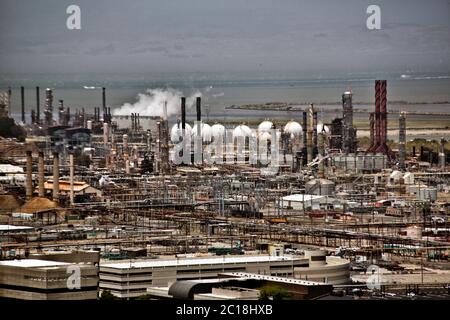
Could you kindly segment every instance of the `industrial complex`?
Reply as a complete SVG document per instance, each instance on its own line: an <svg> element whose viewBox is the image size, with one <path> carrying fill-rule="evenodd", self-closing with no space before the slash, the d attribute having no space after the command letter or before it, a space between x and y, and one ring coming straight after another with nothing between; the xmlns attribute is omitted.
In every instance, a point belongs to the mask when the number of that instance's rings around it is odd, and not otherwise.
<svg viewBox="0 0 450 320"><path fill-rule="evenodd" d="M216 300L311 299L450 299L450 293L450 157L449 144L445 137L417 146L408 137L408 112L389 113L387 80L376 80L371 88L375 103L367 115L369 138L363 143L354 120L353 91L344 89L338 100L341 115L325 122L316 103L289 112L285 119L267 119L237 123L232 121L204 120L202 98L196 96L191 109L186 97L180 97L178 112L175 116L168 116L167 102L160 104L162 116L116 115L107 103L107 89L102 87L98 106L93 112L67 107L62 99L55 106L54 89L46 88L42 106L40 87L20 88L21 118L16 124L11 115L11 88L0 94L0 122L12 135L0 137L0 298L30 300L165 299ZM399 119L389 123L389 129L398 132L398 140L388 139L388 119ZM25 90L35 90L36 102L25 101Z"/></svg>

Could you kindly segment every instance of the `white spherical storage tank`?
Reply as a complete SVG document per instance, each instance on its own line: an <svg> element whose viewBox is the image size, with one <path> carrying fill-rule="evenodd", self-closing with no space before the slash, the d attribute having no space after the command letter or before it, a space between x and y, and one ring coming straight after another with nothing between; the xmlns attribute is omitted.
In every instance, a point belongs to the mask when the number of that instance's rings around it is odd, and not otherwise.
<svg viewBox="0 0 450 320"><path fill-rule="evenodd" d="M179 141L179 137L183 136L182 135L182 130L181 123L179 124L174 124L171 129L170 134L171 141L175 143ZM186 123L185 126L185 130L187 135L191 134L192 128L189 124Z"/></svg>
<svg viewBox="0 0 450 320"><path fill-rule="evenodd" d="M205 123L202 123L201 126L201 133L203 142L211 142L212 134L211 126ZM197 125L198 124L195 124L192 130L192 136L194 139L197 135L198 130Z"/></svg>
<svg viewBox="0 0 450 320"><path fill-rule="evenodd" d="M244 137L254 137L255 135L253 131L246 125L238 125L233 131L233 138Z"/></svg>
<svg viewBox="0 0 450 320"><path fill-rule="evenodd" d="M261 122L258 127L258 131L261 132L266 132L270 131L273 127L273 123L270 121L266 120L262 122Z"/></svg>
<svg viewBox="0 0 450 320"><path fill-rule="evenodd" d="M302 135L302 131L303 129L301 125L297 122L292 120L286 124L283 131L291 135L291 137L300 136Z"/></svg>

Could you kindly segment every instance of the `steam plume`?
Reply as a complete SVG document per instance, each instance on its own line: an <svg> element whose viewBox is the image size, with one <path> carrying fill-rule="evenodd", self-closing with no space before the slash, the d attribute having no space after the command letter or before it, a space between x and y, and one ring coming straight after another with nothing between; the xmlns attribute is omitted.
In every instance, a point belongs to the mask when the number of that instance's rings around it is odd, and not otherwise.
<svg viewBox="0 0 450 320"><path fill-rule="evenodd" d="M164 103L167 101L167 110L168 116L177 115L180 111L180 100L183 95L182 92L170 88L168 89L149 89L144 93L139 93L137 96L137 101L134 103L126 103L119 108L116 108L113 112L114 115L129 115L132 113L138 113L142 116L163 116ZM195 98L198 96L202 96L201 92L197 91L192 95L186 98L186 107L191 108L195 102Z"/></svg>

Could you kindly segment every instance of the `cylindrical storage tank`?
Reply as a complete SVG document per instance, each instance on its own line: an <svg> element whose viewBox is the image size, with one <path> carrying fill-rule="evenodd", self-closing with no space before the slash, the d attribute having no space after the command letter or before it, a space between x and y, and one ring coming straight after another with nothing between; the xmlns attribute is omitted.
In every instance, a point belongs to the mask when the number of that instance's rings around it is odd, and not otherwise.
<svg viewBox="0 0 450 320"><path fill-rule="evenodd" d="M91 120L87 120L87 124L86 122L87 126L87 129L92 130L92 121Z"/></svg>
<svg viewBox="0 0 450 320"><path fill-rule="evenodd" d="M333 195L335 190L335 183L332 181L325 179L312 179L305 184L305 190L306 194L320 195L324 195L329 196Z"/></svg>

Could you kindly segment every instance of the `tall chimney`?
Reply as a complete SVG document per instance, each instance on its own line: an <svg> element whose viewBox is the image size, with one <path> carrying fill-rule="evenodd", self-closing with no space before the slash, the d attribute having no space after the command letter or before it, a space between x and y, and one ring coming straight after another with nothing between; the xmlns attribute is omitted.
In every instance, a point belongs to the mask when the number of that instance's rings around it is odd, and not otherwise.
<svg viewBox="0 0 450 320"><path fill-rule="evenodd" d="M303 123L302 127L303 133L303 146L302 150L303 158L303 164L306 164L307 162L307 129L308 131L307 122L307 112L305 111L303 111Z"/></svg>
<svg viewBox="0 0 450 320"><path fill-rule="evenodd" d="M109 131L108 133L109 127L108 129L108 124L109 123L105 122L103 124L103 140L105 147L106 147L108 143L108 139Z"/></svg>
<svg viewBox="0 0 450 320"><path fill-rule="evenodd" d="M40 124L40 89L38 85L36 88L36 123L39 124Z"/></svg>
<svg viewBox="0 0 450 320"><path fill-rule="evenodd" d="M201 97L197 97L196 100L196 107L197 117L197 121L201 121L202 120L201 113Z"/></svg>
<svg viewBox="0 0 450 320"><path fill-rule="evenodd" d="M163 111L163 120L166 121L168 120L167 107L167 101L164 102Z"/></svg>
<svg viewBox="0 0 450 320"><path fill-rule="evenodd" d="M25 101L24 88L25 87L21 86L21 120L24 124L25 122Z"/></svg>
<svg viewBox="0 0 450 320"><path fill-rule="evenodd" d="M445 147L446 140L443 137L440 142L439 159L439 163L442 170L444 170L446 165Z"/></svg>
<svg viewBox="0 0 450 320"><path fill-rule="evenodd" d="M45 193L44 184L44 154L41 150L38 154L38 196L40 197L44 197Z"/></svg>
<svg viewBox="0 0 450 320"><path fill-rule="evenodd" d="M70 190L70 204L73 205L74 203L74 156L73 152L70 152L69 155L69 168Z"/></svg>
<svg viewBox="0 0 450 320"><path fill-rule="evenodd" d="M399 168L401 169L405 169L406 148L406 124L405 113L401 111L399 119L399 159L398 157L399 163Z"/></svg>
<svg viewBox="0 0 450 320"><path fill-rule="evenodd" d="M31 199L32 197L33 192L32 187L32 151L28 150L26 152L26 196L27 200Z"/></svg>
<svg viewBox="0 0 450 320"><path fill-rule="evenodd" d="M58 201L59 199L59 153L57 152L53 152L53 199L54 201Z"/></svg>
<svg viewBox="0 0 450 320"><path fill-rule="evenodd" d="M185 97L181 97L181 127L184 131L185 130L186 120L186 99Z"/></svg>
<svg viewBox="0 0 450 320"><path fill-rule="evenodd" d="M313 114L313 159L318 153L318 133L317 129L318 121L318 116L316 111L314 111Z"/></svg>
<svg viewBox="0 0 450 320"><path fill-rule="evenodd" d="M323 132L320 132L318 136L318 150L320 157L320 161L318 169L318 177L320 178L324 178L325 168L325 163L324 159L323 159L325 155L325 151L324 136Z"/></svg>
<svg viewBox="0 0 450 320"><path fill-rule="evenodd" d="M102 87L102 105L104 111L106 108L106 100L105 87Z"/></svg>

